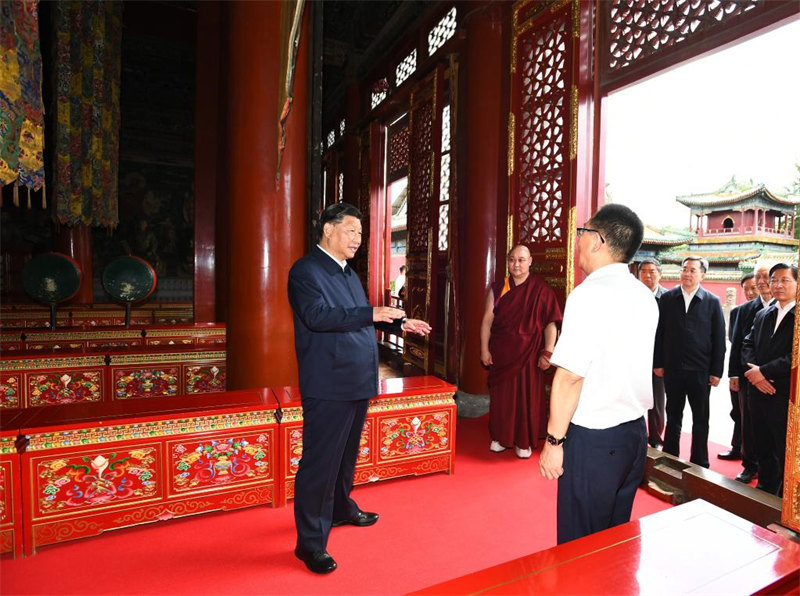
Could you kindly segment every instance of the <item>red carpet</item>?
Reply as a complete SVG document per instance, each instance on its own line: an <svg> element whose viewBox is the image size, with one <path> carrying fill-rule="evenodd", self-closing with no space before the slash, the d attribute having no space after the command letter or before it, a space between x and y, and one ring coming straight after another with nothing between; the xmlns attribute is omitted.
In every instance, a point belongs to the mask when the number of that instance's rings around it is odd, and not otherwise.
<svg viewBox="0 0 800 596"><path fill-rule="evenodd" d="M363 509L380 512L379 524L368 528L344 527L333 530L328 548L340 567L329 576L314 576L292 554L295 539L292 506L281 509L262 507L181 519L112 532L97 537L42 548L36 556L14 560L7 557L0 560L0 592L4 594L399 594L415 590L555 545L555 505L556 483L544 480L539 474L536 454L529 460L519 460L511 453L493 454L488 451L487 418L459 419L456 473L383 482L355 488L354 495ZM665 509L668 505L639 490L634 507L634 518ZM724 448L711 445L712 469L728 474L738 472L738 462L728 463L716 459L716 453ZM681 453L688 453L688 442Z"/></svg>

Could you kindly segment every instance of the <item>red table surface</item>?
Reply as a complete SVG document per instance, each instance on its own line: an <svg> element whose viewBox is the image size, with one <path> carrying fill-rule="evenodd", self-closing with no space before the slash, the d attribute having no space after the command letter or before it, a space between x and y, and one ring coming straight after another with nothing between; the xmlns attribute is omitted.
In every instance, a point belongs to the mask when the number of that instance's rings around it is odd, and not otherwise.
<svg viewBox="0 0 800 596"><path fill-rule="evenodd" d="M761 592L797 594L800 590L800 545L700 499L601 532L421 590L415 594L641 594L750 594Z"/></svg>

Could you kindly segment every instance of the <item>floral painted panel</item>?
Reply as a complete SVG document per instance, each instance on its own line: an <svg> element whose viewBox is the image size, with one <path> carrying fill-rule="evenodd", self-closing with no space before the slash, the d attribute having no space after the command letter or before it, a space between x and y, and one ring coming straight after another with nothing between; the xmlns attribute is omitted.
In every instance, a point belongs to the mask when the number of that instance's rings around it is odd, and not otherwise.
<svg viewBox="0 0 800 596"><path fill-rule="evenodd" d="M226 375L224 366L220 367L213 365L197 365L193 366L188 366L186 370L186 394L221 392L225 391L225 383Z"/></svg>
<svg viewBox="0 0 800 596"><path fill-rule="evenodd" d="M175 492L179 492L218 487L225 484L235 484L247 481L271 478L271 474L269 453L271 443L269 433L262 433L234 437L222 437L196 442L183 442L172 445L170 452L171 461L172 487Z"/></svg>
<svg viewBox="0 0 800 596"><path fill-rule="evenodd" d="M3 461L0 465L0 524L4 524L10 522L10 511L9 507L11 502L9 470L7 468L8 464Z"/></svg>
<svg viewBox="0 0 800 596"><path fill-rule="evenodd" d="M42 459L36 465L36 495L38 510L41 514L62 513L90 509L101 506L132 502L159 496L157 448L148 447L126 451L102 452L94 454L69 456L56 459Z"/></svg>
<svg viewBox="0 0 800 596"><path fill-rule="evenodd" d="M60 371L40 374L32 374L27 377L28 383L28 404L33 407L83 402L96 402L102 400L102 373L98 371L73 371L67 372Z"/></svg>
<svg viewBox="0 0 800 596"><path fill-rule="evenodd" d="M450 414L446 412L419 412L418 414L392 418L385 418L380 420L380 457L384 460L430 453L449 449L450 425Z"/></svg>
<svg viewBox="0 0 800 596"><path fill-rule="evenodd" d="M0 378L0 408L16 408L20 406L20 395L19 391L20 383L20 377L16 375L2 375Z"/></svg>
<svg viewBox="0 0 800 596"><path fill-rule="evenodd" d="M171 396L178 395L179 385L178 369L174 367L162 369L143 369L139 368L126 370L116 370L114 376L115 380L114 395L116 399L126 399Z"/></svg>

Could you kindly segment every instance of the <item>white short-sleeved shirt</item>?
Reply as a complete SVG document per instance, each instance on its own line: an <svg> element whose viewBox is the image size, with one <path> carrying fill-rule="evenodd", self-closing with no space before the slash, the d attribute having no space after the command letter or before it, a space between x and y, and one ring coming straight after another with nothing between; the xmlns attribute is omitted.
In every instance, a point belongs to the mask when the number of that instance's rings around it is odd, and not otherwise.
<svg viewBox="0 0 800 596"><path fill-rule="evenodd" d="M653 406L652 375L654 340L659 316L657 304L652 292L632 275L625 264L617 263L602 267L592 273L570 293L565 307L561 333L550 362L584 378L583 384L577 408L571 421L575 424L592 429L609 428L641 417Z"/></svg>

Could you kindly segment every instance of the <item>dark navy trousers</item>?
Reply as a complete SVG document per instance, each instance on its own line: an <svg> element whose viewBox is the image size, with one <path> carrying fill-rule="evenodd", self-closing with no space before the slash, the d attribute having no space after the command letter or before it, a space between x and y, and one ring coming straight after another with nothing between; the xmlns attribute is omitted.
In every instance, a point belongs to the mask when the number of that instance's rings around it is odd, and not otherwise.
<svg viewBox="0 0 800 596"><path fill-rule="evenodd" d="M368 399L353 401L328 400L303 397L303 452L296 477L294 511L297 533L297 546L311 552L326 550L332 521L353 518L360 509L350 497L359 450L361 435L369 403Z"/></svg>
<svg viewBox="0 0 800 596"><path fill-rule="evenodd" d="M635 494L644 474L647 449L647 435L644 417L607 429L591 429L570 423L564 448L564 472L558 481L557 514L557 539L559 544L585 536L629 521Z"/></svg>

